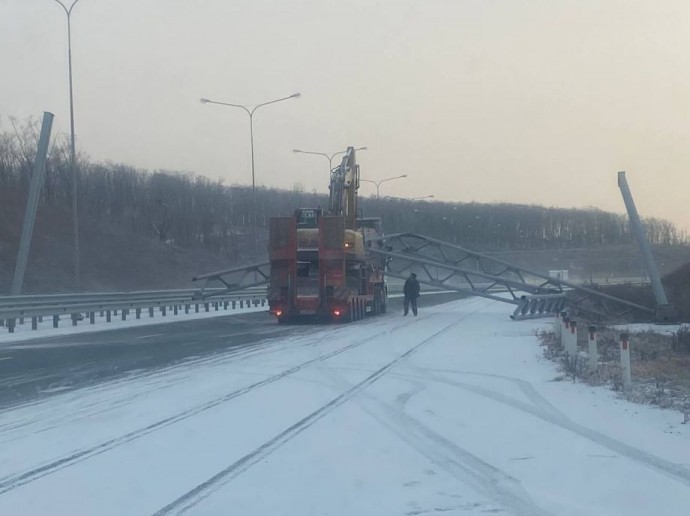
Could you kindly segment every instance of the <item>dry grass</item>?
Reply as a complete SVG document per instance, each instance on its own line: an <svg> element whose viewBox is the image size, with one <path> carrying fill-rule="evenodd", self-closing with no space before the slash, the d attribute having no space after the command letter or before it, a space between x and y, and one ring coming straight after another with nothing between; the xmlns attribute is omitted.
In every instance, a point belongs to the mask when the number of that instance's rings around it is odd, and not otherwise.
<svg viewBox="0 0 690 516"><path fill-rule="evenodd" d="M663 334L652 331L630 333L631 362L633 386L623 394L631 401L679 410L685 414L685 422L690 418L690 330L683 328L675 334ZM588 371L588 348L587 333L581 332L578 337L578 358L568 359L555 333L551 331L538 332L537 337L544 348L544 356L558 364L564 375L557 379L569 378L575 381L583 381L592 385L607 385L614 390L623 393L623 388L620 363L619 338L620 331L604 327L598 333L599 366L595 372Z"/></svg>

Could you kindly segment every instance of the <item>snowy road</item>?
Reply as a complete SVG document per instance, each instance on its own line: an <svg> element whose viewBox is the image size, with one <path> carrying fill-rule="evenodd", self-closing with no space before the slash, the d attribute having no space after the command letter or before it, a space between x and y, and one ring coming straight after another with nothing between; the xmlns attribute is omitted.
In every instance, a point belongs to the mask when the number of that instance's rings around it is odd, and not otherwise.
<svg viewBox="0 0 690 516"><path fill-rule="evenodd" d="M512 307L474 298L426 308L418 318L389 317L274 338L258 346L236 348L74 390L0 412L0 515L90 514L387 515L447 514L588 515L687 514L690 510L690 428L681 424L679 414L623 402L609 391L555 380L554 365L541 359L534 331L542 322L508 320Z"/></svg>

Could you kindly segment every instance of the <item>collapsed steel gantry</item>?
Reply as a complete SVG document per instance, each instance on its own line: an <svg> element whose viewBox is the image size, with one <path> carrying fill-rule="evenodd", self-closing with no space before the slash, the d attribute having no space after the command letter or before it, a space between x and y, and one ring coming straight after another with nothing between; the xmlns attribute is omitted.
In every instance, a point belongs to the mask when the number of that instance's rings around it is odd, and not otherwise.
<svg viewBox="0 0 690 516"><path fill-rule="evenodd" d="M579 313L611 319L619 319L632 312L644 313L651 319L656 309L603 293L590 288L510 264L504 261L455 245L421 235L409 233L400 233L367 241L367 252L385 257L387 261L387 276L405 280L411 272L415 272L420 283L438 289L450 290L473 296L478 296L515 305L515 309L511 317L517 319L545 316L566 310L572 313ZM270 276L270 263L265 262L216 272L196 277L194 281L205 281L197 297L209 297L229 292L258 286L268 283ZM383 245L371 245L377 241ZM219 284L225 288L218 289Z"/></svg>
<svg viewBox="0 0 690 516"><path fill-rule="evenodd" d="M590 317L617 320L635 312L658 322L671 322L676 316L675 308L668 302L623 171L618 173L618 182L630 219L632 229L636 236L650 277L656 302L656 307L644 306L588 287L523 268L472 250L421 235L410 233L394 234L371 239L365 243L367 253L384 257L387 263L386 275L404 280L413 271L421 284L512 304L516 306L511 318L516 319L539 317L566 311L572 314L583 314ZM208 297L268 283L270 278L270 264L266 262L203 275L193 279L205 281L197 297ZM224 289L209 289L217 282L223 285Z"/></svg>

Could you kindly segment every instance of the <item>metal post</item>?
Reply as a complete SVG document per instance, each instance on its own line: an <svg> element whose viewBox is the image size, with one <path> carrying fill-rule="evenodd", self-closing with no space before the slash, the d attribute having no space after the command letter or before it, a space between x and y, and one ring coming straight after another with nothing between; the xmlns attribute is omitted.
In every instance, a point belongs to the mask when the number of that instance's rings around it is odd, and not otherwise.
<svg viewBox="0 0 690 516"><path fill-rule="evenodd" d="M570 319L565 315L562 319L561 345L566 352L568 348L569 328Z"/></svg>
<svg viewBox="0 0 690 516"><path fill-rule="evenodd" d="M631 229L635 235L639 245L641 253L647 269L656 300L657 306L656 318L658 322L667 322L675 318L677 315L673 306L669 304L667 297L662 284L658 268L652 254L651 249L633 199L624 171L618 172L618 185L621 191L626 208L629 216Z"/></svg>
<svg viewBox="0 0 690 516"><path fill-rule="evenodd" d="M627 333L621 333L620 338L620 356L622 380L624 390L628 390L631 385L631 368L630 359L629 336Z"/></svg>
<svg viewBox="0 0 690 516"><path fill-rule="evenodd" d="M570 359L572 360L576 359L577 353L577 322L571 319L570 324L570 333L568 341L568 347L567 352Z"/></svg>
<svg viewBox="0 0 690 516"><path fill-rule="evenodd" d="M28 259L29 250L32 237L40 192L45 172L45 165L54 115L48 112L44 112L41 131L36 156L34 163L25 214L11 291L11 295L19 295L22 289L24 276Z"/></svg>
<svg viewBox="0 0 690 516"><path fill-rule="evenodd" d="M73 83L71 40L71 15L74 8L79 0L75 0L68 9L61 0L55 0L63 9L67 17L68 41L68 61L69 83L70 119L71 138L70 153L70 163L72 182L72 200L73 222L74 250L74 268L75 290L80 290L80 274L79 251L78 224L77 193L77 175L74 118Z"/></svg>
<svg viewBox="0 0 690 516"><path fill-rule="evenodd" d="M258 250L257 229L256 214L257 214L256 201L255 166L254 149L253 126L253 116L254 112L253 110L249 112L250 130L251 163L252 171L252 205L253 237L253 261L258 262Z"/></svg>
<svg viewBox="0 0 690 516"><path fill-rule="evenodd" d="M562 328L562 323L560 311L555 313L554 328L554 332L557 340L561 340Z"/></svg>
<svg viewBox="0 0 690 516"><path fill-rule="evenodd" d="M80 291L80 270L79 247L78 220L78 215L77 192L78 187L77 182L77 174L75 140L74 113L72 63L71 40L71 7L67 17L68 23L68 51L69 73L70 118L71 141L70 152L70 158L72 182L72 199L73 221L74 251L74 268L75 290ZM76 5L76 0L72 6Z"/></svg>
<svg viewBox="0 0 690 516"><path fill-rule="evenodd" d="M598 365L598 337L596 331L596 327L591 324L588 328L588 333L589 341L588 339L589 369L591 373L596 372Z"/></svg>

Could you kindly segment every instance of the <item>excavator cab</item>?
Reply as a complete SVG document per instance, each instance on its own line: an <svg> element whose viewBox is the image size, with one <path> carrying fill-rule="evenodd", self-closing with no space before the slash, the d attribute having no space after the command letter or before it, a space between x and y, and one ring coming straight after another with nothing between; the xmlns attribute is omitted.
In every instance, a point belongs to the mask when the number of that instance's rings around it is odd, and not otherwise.
<svg viewBox="0 0 690 516"><path fill-rule="evenodd" d="M301 208L294 211L298 229L318 229L318 222L324 211L320 208Z"/></svg>

